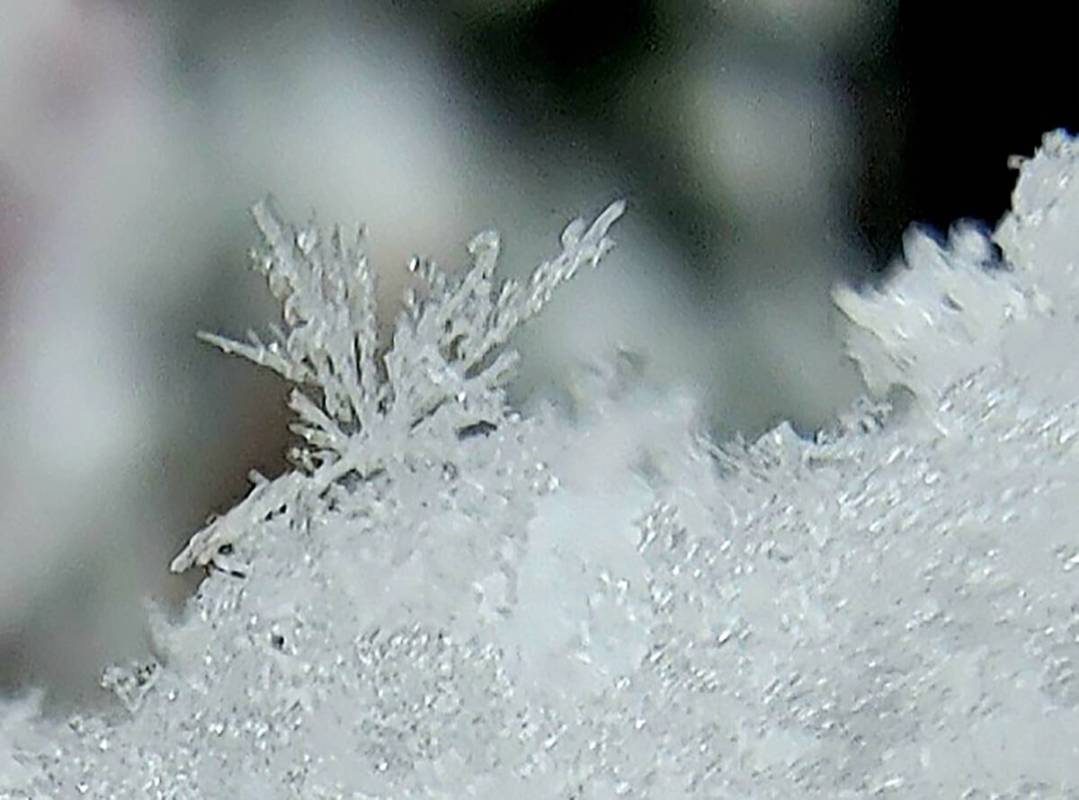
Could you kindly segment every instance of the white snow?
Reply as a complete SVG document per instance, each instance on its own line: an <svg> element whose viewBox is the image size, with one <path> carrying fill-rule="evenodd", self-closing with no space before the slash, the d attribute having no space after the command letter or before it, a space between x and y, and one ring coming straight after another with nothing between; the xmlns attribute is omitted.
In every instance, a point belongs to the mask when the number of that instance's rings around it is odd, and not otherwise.
<svg viewBox="0 0 1079 800"><path fill-rule="evenodd" d="M471 436L447 435L465 416L430 437L391 436L408 458L380 449L374 466L313 486L311 475L346 456L329 425L347 426L345 413L316 391L297 410L323 450L299 462L296 492L244 519L254 535L201 542L186 563L217 563L179 623L156 623L159 662L107 674L128 709L111 716L32 722L23 706L0 723L0 797L495 798L650 798L1063 797L1079 795L1079 520L1076 513L1079 370L1070 351L1077 332L1075 257L1079 250L1079 144L1056 132L1022 168L1013 210L993 235L1004 256L998 261L985 231L959 225L944 245L916 230L905 241L907 265L888 285L865 294L837 293L852 323L850 347L872 389L913 403L862 402L812 442L783 425L749 445L718 450L692 433L692 403L662 396L614 368L586 386L574 422L547 411L524 420L506 409L491 386L480 406L501 414ZM425 337L421 313L395 345L416 375L433 376L470 349ZM350 377L337 366L318 375L323 339L314 336L297 352L323 390ZM458 318L440 317L461 286L430 275L438 333ZM393 414L378 412L344 434L395 424ZM489 292L467 292L466 314Z"/></svg>

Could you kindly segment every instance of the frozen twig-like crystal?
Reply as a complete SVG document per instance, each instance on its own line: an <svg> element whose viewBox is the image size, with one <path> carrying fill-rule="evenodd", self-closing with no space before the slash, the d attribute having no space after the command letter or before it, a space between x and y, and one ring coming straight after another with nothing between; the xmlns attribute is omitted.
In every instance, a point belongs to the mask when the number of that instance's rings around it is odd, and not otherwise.
<svg viewBox="0 0 1079 800"><path fill-rule="evenodd" d="M409 442L423 436L452 436L477 425L497 425L505 410L502 388L516 364L516 354L504 348L516 327L539 313L554 291L585 265L595 265L612 244L606 233L626 208L622 201L611 204L589 225L579 219L569 224L561 236L562 253L538 267L527 283L494 280L500 240L492 231L479 234L468 245L474 264L460 279L446 274L432 262L415 261L411 266L424 285L423 296L411 291L396 326L390 348L381 358L377 333L374 277L364 253L362 231L350 238L338 226L328 237L314 224L297 229L284 221L269 197L252 209L266 247L253 255L254 267L267 278L271 292L282 304L283 329L274 329L268 342L251 332L246 343L203 332L200 337L227 353L236 354L273 371L296 385L288 402L298 418L291 428L305 441L294 456L301 470L257 485L243 502L196 534L170 564L173 572L210 563L219 549L304 494L317 498L348 475L366 476L382 467L386 458L409 458Z"/></svg>

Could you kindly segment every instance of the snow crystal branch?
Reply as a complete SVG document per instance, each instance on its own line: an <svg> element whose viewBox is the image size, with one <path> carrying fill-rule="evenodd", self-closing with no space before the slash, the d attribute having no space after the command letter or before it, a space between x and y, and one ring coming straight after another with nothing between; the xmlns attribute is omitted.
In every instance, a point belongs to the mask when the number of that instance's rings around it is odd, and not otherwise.
<svg viewBox="0 0 1079 800"><path fill-rule="evenodd" d="M365 256L362 229L350 237L337 225L328 237L314 224L297 229L284 221L269 197L252 209L266 247L253 255L254 268L266 277L271 292L282 305L283 329L274 327L267 342L251 331L246 343L203 332L200 337L227 353L239 355L295 384L288 403L298 417L292 428L306 443L291 454L301 469L271 481L259 480L245 501L195 535L171 563L173 572L210 564L220 548L304 494L319 496L351 474L366 477L393 457L407 457L410 442L421 436L453 436L478 425L496 425L506 412L503 387L516 365L517 354L505 347L514 329L540 312L560 285L574 276L582 265L595 265L613 244L606 234L625 209L623 201L612 203L589 225L579 218L568 225L561 236L562 253L538 267L527 283L494 280L500 240L494 232L479 233L468 246L474 265L458 280L432 262L415 260L409 266L422 282L424 292L409 291L388 351L379 358L374 276Z"/></svg>

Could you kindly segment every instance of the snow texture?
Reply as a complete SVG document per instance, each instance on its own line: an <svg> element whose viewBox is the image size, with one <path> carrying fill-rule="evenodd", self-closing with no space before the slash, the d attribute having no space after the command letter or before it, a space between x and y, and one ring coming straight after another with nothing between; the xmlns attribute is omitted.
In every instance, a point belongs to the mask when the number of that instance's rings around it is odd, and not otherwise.
<svg viewBox="0 0 1079 800"><path fill-rule="evenodd" d="M661 396L634 382L630 355L588 373L573 421L547 411L525 419L508 411L498 387L511 363L500 351L513 325L537 311L557 284L603 253L619 205L563 234L563 252L529 286L493 291L494 239L486 233L473 241L474 267L457 281L420 266L429 292L410 303L384 356L374 342L369 277L358 244L285 225L267 205L256 212L270 251L257 262L285 307L285 328L268 344L210 339L299 383L292 402L305 443L292 474L258 484L247 500L195 537L173 566L213 566L182 621L156 623L157 661L109 670L103 679L123 704L114 715L38 720L29 700L0 716L0 797L485 798L986 798L1079 797L1079 527L1076 506L1079 371L1069 348L1078 330L1079 144L1056 132L1022 168L1012 210L993 235L963 224L943 242L916 230L905 241L906 264L884 287L862 294L840 289L836 302L851 320L850 349L879 400L865 400L811 442L782 425L753 444L718 448L693 433L693 399Z"/></svg>

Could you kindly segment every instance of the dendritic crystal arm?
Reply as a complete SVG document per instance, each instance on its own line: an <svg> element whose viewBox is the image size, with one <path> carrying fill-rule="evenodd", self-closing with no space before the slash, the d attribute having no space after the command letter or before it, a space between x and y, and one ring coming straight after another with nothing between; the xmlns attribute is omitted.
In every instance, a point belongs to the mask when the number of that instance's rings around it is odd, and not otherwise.
<svg viewBox="0 0 1079 800"><path fill-rule="evenodd" d="M199 336L227 353L239 355L297 384L288 403L298 417L291 429L305 440L293 457L301 469L272 481L260 480L245 501L195 535L171 564L174 571L211 563L219 550L278 510L288 507L298 496L320 497L351 473L364 477L390 457L408 458L409 443L419 438L455 436L477 424L497 424L506 410L502 390L516 363L516 353L503 349L515 328L541 311L557 288L584 265L595 265L613 244L606 234L625 209L623 201L612 203L589 225L579 219L568 224L561 237L562 252L536 269L527 284L494 280L500 241L494 232L480 233L468 246L474 264L459 279L445 273L432 262L414 261L410 268L420 277L422 292L409 292L388 352L379 359L373 274L363 251L362 231L349 239L339 226L327 237L314 225L296 229L284 221L269 198L252 209L266 248L253 254L255 269L265 276L275 298L281 302L283 328L273 328L267 342L252 332L245 343L206 333Z"/></svg>
<svg viewBox="0 0 1079 800"><path fill-rule="evenodd" d="M259 481L244 500L225 514L215 519L202 530L195 534L170 564L171 571L178 573L195 566L209 566L222 547L233 542L246 530L263 521L276 510L286 505L299 494L308 479L300 472L290 472L272 481Z"/></svg>

